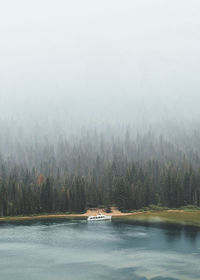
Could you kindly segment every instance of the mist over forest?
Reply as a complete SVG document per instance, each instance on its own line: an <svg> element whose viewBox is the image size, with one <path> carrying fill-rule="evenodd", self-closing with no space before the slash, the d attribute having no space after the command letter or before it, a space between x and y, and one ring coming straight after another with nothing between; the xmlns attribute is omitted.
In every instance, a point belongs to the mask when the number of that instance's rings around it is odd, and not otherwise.
<svg viewBox="0 0 200 280"><path fill-rule="evenodd" d="M31 3L24 0L1 1L0 8L0 153L0 212L1 216L47 212L80 212L92 207L104 206L108 208L113 205L124 211L146 207L153 204L176 208L189 204L200 205L200 113L199 109L200 97L199 93L200 85L198 74L200 65L199 14L200 5L198 1L192 0L189 5L187 0L165 1L153 0L127 1L122 6L120 0L102 1L56 1L35 1Z"/></svg>

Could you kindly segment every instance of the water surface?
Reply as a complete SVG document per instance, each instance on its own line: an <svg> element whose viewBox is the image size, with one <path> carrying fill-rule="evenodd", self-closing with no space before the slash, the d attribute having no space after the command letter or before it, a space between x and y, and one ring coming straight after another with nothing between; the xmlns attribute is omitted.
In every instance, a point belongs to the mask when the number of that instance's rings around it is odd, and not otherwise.
<svg viewBox="0 0 200 280"><path fill-rule="evenodd" d="M153 280L200 279L200 234L199 229L186 227L163 225L128 224L118 221L92 222L73 220L46 220L41 221L31 221L0 224L0 279L5 280L101 280L144 280L149 279Z"/></svg>

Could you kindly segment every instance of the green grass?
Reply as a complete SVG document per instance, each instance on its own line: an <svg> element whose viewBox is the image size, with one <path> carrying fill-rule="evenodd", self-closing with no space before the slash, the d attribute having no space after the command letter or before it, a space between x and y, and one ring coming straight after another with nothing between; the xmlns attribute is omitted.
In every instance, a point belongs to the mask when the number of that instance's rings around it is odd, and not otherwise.
<svg viewBox="0 0 200 280"><path fill-rule="evenodd" d="M132 215L120 217L116 218L118 219L131 222L132 221L137 221L155 223L170 223L186 225L200 226L200 210L187 211L183 210L170 210L173 212L167 211L158 211L138 212Z"/></svg>
<svg viewBox="0 0 200 280"><path fill-rule="evenodd" d="M187 205L180 208L181 209L185 211L189 211L190 212L191 211L192 212L196 210L200 210L200 207L193 205Z"/></svg>

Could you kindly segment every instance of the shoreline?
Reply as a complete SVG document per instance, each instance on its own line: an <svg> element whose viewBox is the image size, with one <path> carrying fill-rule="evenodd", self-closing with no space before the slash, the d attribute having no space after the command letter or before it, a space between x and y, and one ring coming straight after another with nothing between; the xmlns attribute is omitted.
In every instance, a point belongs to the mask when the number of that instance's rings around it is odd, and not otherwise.
<svg viewBox="0 0 200 280"><path fill-rule="evenodd" d="M20 221L25 220L23 221L30 220L34 220L51 219L57 218L70 219L75 218L86 219L86 217L85 217L80 214L43 214L45 215L40 214L40 215L21 216L16 216L2 217L0 218L0 222L16 221Z"/></svg>
<svg viewBox="0 0 200 280"><path fill-rule="evenodd" d="M123 213L116 208L117 207L112 207L112 211L110 213L106 213L103 209L91 209L86 212L87 213L79 214L67 214L63 213L41 214L36 214L21 216L23 215L17 216L10 216L0 217L0 222L3 221L11 221L24 220L51 219L55 218L72 219L87 219L88 216L92 216L96 215L100 212L105 215L112 215L112 217L119 217L131 215L135 214L137 213Z"/></svg>
<svg viewBox="0 0 200 280"><path fill-rule="evenodd" d="M153 224L169 224L173 225L190 226L200 228L200 210L187 211L183 210L173 210L169 209L171 210L157 211L153 211L141 212L137 215L132 215L125 217L119 217L119 219L124 220L127 222L137 222Z"/></svg>
<svg viewBox="0 0 200 280"><path fill-rule="evenodd" d="M119 220L127 222L133 222L156 223L164 223L181 225L188 226L194 226L200 228L200 210L187 211L183 210L172 210L174 209L159 211L152 211L123 213L116 209L117 208L112 208L112 213L105 213L105 211L101 210L101 213L107 215L112 215L114 220ZM92 215L96 215L99 211L99 209L92 209L83 214L55 214L57 213L51 214L44 214L25 216L19 216L1 217L0 222L5 222L26 221L32 220L53 219L77 219L86 220L88 216Z"/></svg>

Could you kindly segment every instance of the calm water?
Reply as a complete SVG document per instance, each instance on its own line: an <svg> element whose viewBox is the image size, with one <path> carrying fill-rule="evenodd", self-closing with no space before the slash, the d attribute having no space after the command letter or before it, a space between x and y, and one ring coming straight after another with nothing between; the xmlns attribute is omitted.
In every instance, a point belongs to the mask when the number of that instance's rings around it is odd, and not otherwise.
<svg viewBox="0 0 200 280"><path fill-rule="evenodd" d="M191 279L200 279L200 233L197 229L172 226L156 226L137 224L128 224L120 222L97 222L56 220L51 221L19 222L10 224L6 223L0 223L0 279L5 280L102 280L142 280L149 279L154 280Z"/></svg>

